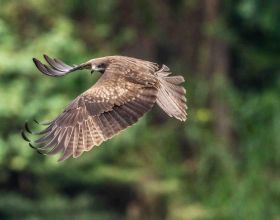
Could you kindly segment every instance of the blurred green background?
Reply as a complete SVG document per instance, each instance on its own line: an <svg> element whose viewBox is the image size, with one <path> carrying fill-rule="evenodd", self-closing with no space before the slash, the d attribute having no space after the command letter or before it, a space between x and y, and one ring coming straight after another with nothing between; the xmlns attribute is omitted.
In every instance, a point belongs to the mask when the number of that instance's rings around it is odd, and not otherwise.
<svg viewBox="0 0 280 220"><path fill-rule="evenodd" d="M280 27L280 5L278 0L133 0L94 0L90 1L80 0L59 1L55 0L0 0L0 219L53 219L150 220L253 219L280 220ZM77 159L70 159L62 163L57 163L57 157L46 157L38 154L30 148L20 135L24 122L35 117L40 121L52 120L75 97L94 83L99 75L92 76L85 71L57 79L44 76L38 72L32 62L33 57L41 58L44 53L61 59L68 63L80 63L94 57L118 54L136 57L168 65L175 74L183 74L186 80L188 104L188 120L184 123L172 119L156 108L128 130Z"/></svg>

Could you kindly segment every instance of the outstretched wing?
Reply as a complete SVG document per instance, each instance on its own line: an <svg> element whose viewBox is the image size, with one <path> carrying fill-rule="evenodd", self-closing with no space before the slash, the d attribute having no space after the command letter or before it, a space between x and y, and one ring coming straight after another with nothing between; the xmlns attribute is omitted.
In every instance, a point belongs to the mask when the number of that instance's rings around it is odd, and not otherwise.
<svg viewBox="0 0 280 220"><path fill-rule="evenodd" d="M122 74L114 73L109 71L102 76L94 86L79 96L55 119L47 124L47 128L37 134L41 135L39 139L30 144L36 148L41 152L48 155L55 154L61 152L60 162L72 156L75 158L80 156L83 152L91 150L93 146L98 146L104 141L116 135L122 130L135 123L146 112L150 110L156 101L157 95L157 80L151 76L146 79L147 83L142 83L142 81L132 80L128 77Z"/></svg>
<svg viewBox="0 0 280 220"><path fill-rule="evenodd" d="M49 65L46 65L42 63L42 62L35 58L33 58L33 61L39 71L46 75L50 76L57 77L65 75L74 71L83 69L90 68L90 64L88 63L86 63L78 65L70 65L66 64L60 60L55 58L53 59L46 55L44 55L44 57L46 61Z"/></svg>

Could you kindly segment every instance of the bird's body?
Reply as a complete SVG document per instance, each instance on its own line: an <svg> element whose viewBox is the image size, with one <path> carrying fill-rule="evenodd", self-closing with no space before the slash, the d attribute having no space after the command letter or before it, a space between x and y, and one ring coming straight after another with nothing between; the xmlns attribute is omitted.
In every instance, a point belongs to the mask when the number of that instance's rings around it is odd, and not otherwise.
<svg viewBox="0 0 280 220"><path fill-rule="evenodd" d="M98 81L90 88L73 100L57 118L46 124L48 128L38 133L41 137L34 142L31 146L46 154L54 154L62 152L60 160L65 160L71 156L76 157L80 156L83 152L91 150L93 146L98 146L104 141L114 136L129 126L136 122L157 103L169 116L174 117L182 121L186 121L186 107L185 89L180 84L184 82L183 76L169 76L171 73L166 65L159 68L158 64L134 58L119 56L111 56L89 60L83 64L70 66L57 59L52 59L45 55L45 58L49 66L42 64L38 59L33 59L34 63L41 72L50 76L62 76L77 70L84 69L89 69L103 73ZM22 135L29 141L25 134Z"/></svg>

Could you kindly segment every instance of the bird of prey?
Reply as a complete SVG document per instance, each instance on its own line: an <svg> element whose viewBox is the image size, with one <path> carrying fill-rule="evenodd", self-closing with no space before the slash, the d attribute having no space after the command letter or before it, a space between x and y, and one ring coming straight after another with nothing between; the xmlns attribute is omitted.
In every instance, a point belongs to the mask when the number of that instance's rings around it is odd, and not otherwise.
<svg viewBox="0 0 280 220"><path fill-rule="evenodd" d="M170 76L171 73L168 67L164 65L161 67L155 63L134 58L122 56L109 56L93 59L79 65L68 65L60 60L44 55L47 64L44 64L37 59L33 58L35 64L39 71L48 76L59 77L75 71L85 69L100 72L101 76L93 86L74 99L64 110L61 114L53 120L43 124L47 127L40 132L34 134L39 135L38 139L32 142L23 131L22 135L24 139L29 142L29 145L44 154L49 155L60 153L59 162L71 157L78 158L83 152L87 151L118 134L121 131L135 123L156 104L168 115L182 121L186 121L186 91L181 84L185 81L182 75ZM26 124L25 128L29 132L33 134Z"/></svg>

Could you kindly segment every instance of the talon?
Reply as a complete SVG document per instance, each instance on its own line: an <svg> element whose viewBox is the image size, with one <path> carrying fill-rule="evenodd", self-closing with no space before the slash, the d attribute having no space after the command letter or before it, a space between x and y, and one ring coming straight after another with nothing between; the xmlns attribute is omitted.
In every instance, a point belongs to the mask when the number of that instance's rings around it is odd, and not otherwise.
<svg viewBox="0 0 280 220"><path fill-rule="evenodd" d="M34 118L33 121L38 124L40 125L40 123L38 122L39 121Z"/></svg>
<svg viewBox="0 0 280 220"><path fill-rule="evenodd" d="M38 150L36 150L36 152L42 155L45 155L43 153Z"/></svg>
<svg viewBox="0 0 280 220"><path fill-rule="evenodd" d="M32 134L31 130L29 129L28 124L29 123L25 122L25 128L28 133Z"/></svg>
<svg viewBox="0 0 280 220"><path fill-rule="evenodd" d="M29 145L29 146L34 149L38 149L35 147L34 147L30 142Z"/></svg>
<svg viewBox="0 0 280 220"><path fill-rule="evenodd" d="M23 130L22 132L21 130L21 133L22 137L25 141L30 142L30 140L26 135Z"/></svg>

